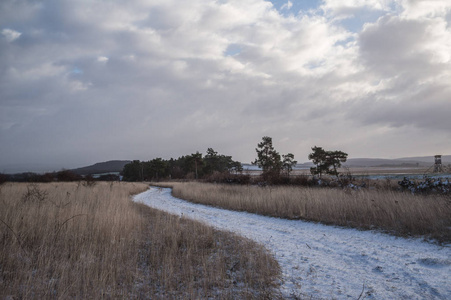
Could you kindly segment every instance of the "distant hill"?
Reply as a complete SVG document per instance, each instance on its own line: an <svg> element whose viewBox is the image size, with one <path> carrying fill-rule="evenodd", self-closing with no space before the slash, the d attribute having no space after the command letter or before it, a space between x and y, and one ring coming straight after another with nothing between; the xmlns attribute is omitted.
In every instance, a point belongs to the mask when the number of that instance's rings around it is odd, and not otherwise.
<svg viewBox="0 0 451 300"><path fill-rule="evenodd" d="M409 160L423 162L425 162L433 164L434 162L434 156L425 156L421 157L414 157L400 158L396 160L403 160L401 161ZM442 163L445 164L451 163L451 155L442 155Z"/></svg>
<svg viewBox="0 0 451 300"><path fill-rule="evenodd" d="M434 165L435 160L433 156L425 156L421 157L410 157L394 159L383 159L361 158L350 158L344 165L351 167L395 167L413 167L417 166L422 167L428 167ZM442 155L442 164L446 165L451 164L451 155Z"/></svg>
<svg viewBox="0 0 451 300"><path fill-rule="evenodd" d="M9 174L14 174L28 172L39 173L52 172L56 170L60 170L64 167L52 164L30 163L12 163L10 164L5 164L0 166L0 173Z"/></svg>
<svg viewBox="0 0 451 300"><path fill-rule="evenodd" d="M75 169L71 169L70 171L80 175L89 175L103 173L117 172L121 172L126 164L130 163L132 161L126 160L114 160L110 161L97 163L96 164L84 167Z"/></svg>
<svg viewBox="0 0 451 300"><path fill-rule="evenodd" d="M404 160L394 159L383 159L361 158L352 158L347 161L344 165L350 167L393 167L395 166L400 167L404 166L405 167L414 167L418 165L420 167L424 167L429 166L434 164L434 159L430 160L430 162L420 161L409 159Z"/></svg>
<svg viewBox="0 0 451 300"><path fill-rule="evenodd" d="M433 165L435 161L434 156L425 156L421 157L409 157L393 159L371 158L350 158L342 165L349 167L417 167L415 166L424 167L429 167ZM451 155L442 155L442 164L445 165L451 164ZM313 166L312 162L305 162L296 166L299 168L305 168Z"/></svg>

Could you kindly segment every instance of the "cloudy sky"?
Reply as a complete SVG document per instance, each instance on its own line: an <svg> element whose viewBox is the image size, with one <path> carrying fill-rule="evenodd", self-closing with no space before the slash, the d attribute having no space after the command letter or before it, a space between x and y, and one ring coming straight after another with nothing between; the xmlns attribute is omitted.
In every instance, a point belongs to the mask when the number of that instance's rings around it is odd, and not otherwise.
<svg viewBox="0 0 451 300"><path fill-rule="evenodd" d="M77 167L113 159L132 159L149 160L156 157L171 158L212 148L243 162L249 162L255 158L255 147L264 135L272 137L275 148L282 154L292 152L299 162L305 162L312 146L321 146L329 150L343 150L353 157L393 158L451 153L451 0L201 0L1 0L0 6L0 173L13 164L40 164L54 169Z"/></svg>

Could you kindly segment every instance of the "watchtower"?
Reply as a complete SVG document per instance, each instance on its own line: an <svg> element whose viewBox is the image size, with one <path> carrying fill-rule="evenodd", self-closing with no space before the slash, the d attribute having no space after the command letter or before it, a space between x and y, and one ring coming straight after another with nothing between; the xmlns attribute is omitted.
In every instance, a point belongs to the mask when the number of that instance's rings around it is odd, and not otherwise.
<svg viewBox="0 0 451 300"><path fill-rule="evenodd" d="M439 173L443 172L442 162L441 155L435 155L434 173Z"/></svg>

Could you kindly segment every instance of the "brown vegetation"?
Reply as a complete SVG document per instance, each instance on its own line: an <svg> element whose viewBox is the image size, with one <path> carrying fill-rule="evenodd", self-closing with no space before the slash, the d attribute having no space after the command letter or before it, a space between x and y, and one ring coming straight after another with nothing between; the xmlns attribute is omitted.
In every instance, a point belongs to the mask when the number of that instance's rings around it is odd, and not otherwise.
<svg viewBox="0 0 451 300"><path fill-rule="evenodd" d="M0 298L33 298L37 299L86 298L90 299L113 298L254 298L277 297L273 284L279 273L279 268L273 257L262 248L254 243L227 233L220 232L196 222L159 212L131 201L130 195L146 190L147 185L130 183L102 182L92 185L73 182L37 184L6 183L0 186Z"/></svg>
<svg viewBox="0 0 451 300"><path fill-rule="evenodd" d="M164 186L173 187L173 195L180 198L194 202L240 211L247 211L252 213L290 219L301 219L329 224L367 229L379 229L399 235L421 235L436 239L443 242L451 242L451 200L449 196L431 195L414 195L393 190L389 188L353 190L326 188L318 188L283 186L269 187L213 184L189 182L185 183L169 183Z"/></svg>

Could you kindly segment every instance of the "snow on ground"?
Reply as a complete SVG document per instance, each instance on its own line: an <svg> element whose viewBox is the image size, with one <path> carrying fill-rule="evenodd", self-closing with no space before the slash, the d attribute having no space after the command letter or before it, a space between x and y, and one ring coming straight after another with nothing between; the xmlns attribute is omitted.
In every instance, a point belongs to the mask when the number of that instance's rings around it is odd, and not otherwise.
<svg viewBox="0 0 451 300"><path fill-rule="evenodd" d="M219 229L235 232L262 244L273 253L283 270L283 284L281 289L286 298L296 297L319 299L358 299L359 297L367 299L451 299L451 245L443 247L414 239L397 238L381 233L342 228L295 220L288 220L266 217L248 213L231 211L190 203L171 196L171 190L152 187L147 191L134 197L134 200L155 208L174 214L202 221Z"/></svg>

